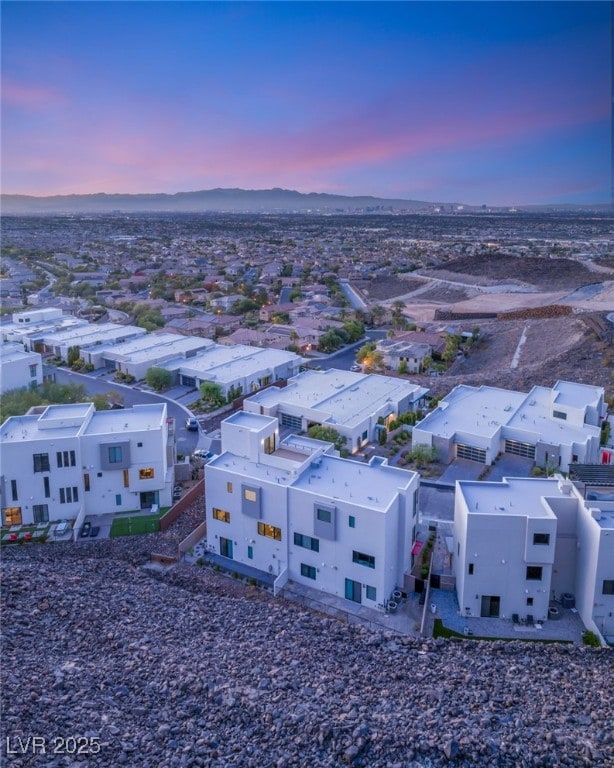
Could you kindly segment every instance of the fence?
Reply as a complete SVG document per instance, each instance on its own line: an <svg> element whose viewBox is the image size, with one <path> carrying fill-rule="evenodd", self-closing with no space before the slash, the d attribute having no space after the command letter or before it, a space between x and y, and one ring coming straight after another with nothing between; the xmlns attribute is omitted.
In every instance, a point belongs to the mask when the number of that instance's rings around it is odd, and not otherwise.
<svg viewBox="0 0 614 768"><path fill-rule="evenodd" d="M206 522L203 522L178 544L178 555L179 559L199 541L206 535Z"/></svg>
<svg viewBox="0 0 614 768"><path fill-rule="evenodd" d="M201 479L193 488L160 518L160 531L165 532L178 518L192 503L200 497L203 501L203 518L204 516L204 479Z"/></svg>

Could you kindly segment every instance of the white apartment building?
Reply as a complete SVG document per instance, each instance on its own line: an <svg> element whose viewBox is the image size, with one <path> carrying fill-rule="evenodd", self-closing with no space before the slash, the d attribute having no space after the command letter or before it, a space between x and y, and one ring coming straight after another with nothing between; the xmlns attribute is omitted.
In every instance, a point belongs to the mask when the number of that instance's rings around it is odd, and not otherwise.
<svg viewBox="0 0 614 768"><path fill-rule="evenodd" d="M416 526L418 477L416 473L388 466L385 459L373 458L368 465L340 458L330 444L295 435L290 436L279 444L279 419L252 413L237 412L221 423L222 454L205 466L207 540L209 549L231 561L235 560L277 577L282 584L289 579L352 601L380 608L398 586L410 565L410 553Z"/></svg>
<svg viewBox="0 0 614 768"><path fill-rule="evenodd" d="M531 478L505 478L500 482L457 481L455 496L453 562L460 613L467 616L513 618L514 614L521 620L545 621L549 616L550 602L565 595L573 596L576 607L586 627L607 636L614 636L614 501L586 501L574 484L558 475L553 479Z"/></svg>
<svg viewBox="0 0 614 768"><path fill-rule="evenodd" d="M14 342L20 344L24 350L42 352L42 339L47 334L70 329L84 328L90 325L87 321L69 314L64 314L60 308L43 308L45 309L31 310L12 314L11 322L0 324L0 331L3 342Z"/></svg>
<svg viewBox="0 0 614 768"><path fill-rule="evenodd" d="M3 525L41 523L54 520L77 518L82 510L86 514L102 514L146 509L154 505L171 506L174 464L174 437L167 418L166 404L137 405L129 409L96 412L92 403L40 406L32 409L26 415L7 419L0 428L0 498Z"/></svg>
<svg viewBox="0 0 614 768"><path fill-rule="evenodd" d="M33 352L26 352L21 344L13 343L0 344L0 393L21 388L34 388L42 384L43 376L41 355Z"/></svg>
<svg viewBox="0 0 614 768"><path fill-rule="evenodd" d="M412 435L413 443L435 446L440 460L448 462L458 457L474 460L490 466L499 453L510 453L533 459L538 466L567 471L570 463L600 463L600 425L607 415L604 388L562 381L558 381L553 388L535 387L527 394L485 386L475 387L460 385L440 401L438 407L415 426Z"/></svg>
<svg viewBox="0 0 614 768"><path fill-rule="evenodd" d="M282 426L298 431L305 431L314 424L332 428L347 439L347 447L350 452L356 452L369 442L377 439L380 418L386 425L401 413L422 407L428 390L405 380L374 374L364 374L334 369L323 371L308 370L291 379L286 387L269 389L245 400L243 407L245 411L278 417Z"/></svg>
<svg viewBox="0 0 614 768"><path fill-rule="evenodd" d="M230 390L243 394L254 392L272 383L294 376L305 361L295 353L277 349L253 347L239 344L230 346L212 343L188 359L175 359L165 362L160 366L174 373L180 385L192 387L199 387L201 383L208 381L219 385L223 395L227 397Z"/></svg>

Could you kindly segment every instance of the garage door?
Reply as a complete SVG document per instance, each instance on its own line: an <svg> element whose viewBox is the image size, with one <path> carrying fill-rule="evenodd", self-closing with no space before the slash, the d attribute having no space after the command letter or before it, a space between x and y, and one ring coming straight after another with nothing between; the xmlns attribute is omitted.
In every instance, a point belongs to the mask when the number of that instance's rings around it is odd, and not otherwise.
<svg viewBox="0 0 614 768"><path fill-rule="evenodd" d="M486 462L486 450L462 444L457 444L457 458L467 459L485 464Z"/></svg>
<svg viewBox="0 0 614 768"><path fill-rule="evenodd" d="M516 455L535 460L535 446L530 444L520 442L512 440L505 440L505 453Z"/></svg>
<svg viewBox="0 0 614 768"><path fill-rule="evenodd" d="M300 416L296 416L284 413L281 413L280 416L282 425L291 429L300 430L302 429L302 419Z"/></svg>

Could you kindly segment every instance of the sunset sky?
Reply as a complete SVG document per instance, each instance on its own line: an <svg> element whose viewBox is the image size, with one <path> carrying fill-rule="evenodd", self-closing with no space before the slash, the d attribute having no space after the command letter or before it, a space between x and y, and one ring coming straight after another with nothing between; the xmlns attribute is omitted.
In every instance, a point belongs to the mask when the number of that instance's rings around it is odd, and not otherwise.
<svg viewBox="0 0 614 768"><path fill-rule="evenodd" d="M609 202L611 163L611 3L605 2L491 2L2 2L2 192L41 195L104 192L178 192L218 187L269 188L494 205Z"/></svg>

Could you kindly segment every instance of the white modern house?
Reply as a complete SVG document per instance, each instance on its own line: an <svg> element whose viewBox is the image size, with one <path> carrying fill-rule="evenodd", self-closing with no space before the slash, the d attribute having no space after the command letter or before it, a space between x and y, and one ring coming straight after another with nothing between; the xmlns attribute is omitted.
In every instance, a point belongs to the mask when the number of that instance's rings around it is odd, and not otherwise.
<svg viewBox="0 0 614 768"><path fill-rule="evenodd" d="M175 454L174 437L167 415L166 403L137 405L132 408L96 412L91 402L65 405L37 406L23 416L8 418L0 428L0 498L3 525L18 525L76 518L80 515L123 512L171 505Z"/></svg>
<svg viewBox="0 0 614 768"><path fill-rule="evenodd" d="M21 388L34 388L42 384L43 376L41 355L37 353L24 351L23 345L16 343L5 343L0 345L0 393Z"/></svg>
<svg viewBox="0 0 614 768"><path fill-rule="evenodd" d="M251 393L277 381L284 380L297 374L301 366L305 361L295 353L277 349L253 347L240 344L229 346L210 343L195 355L188 358L175 358L164 363L160 366L172 372L180 385L198 388L203 382L212 382L218 384L223 395L227 397L231 389L238 394Z"/></svg>
<svg viewBox="0 0 614 768"><path fill-rule="evenodd" d="M347 438L347 446L350 452L356 452L369 442L377 439L379 429L404 412L422 407L428 390L405 380L374 374L365 374L335 369L323 371L308 370L291 379L286 387L269 389L246 399L243 406L244 411L277 417L281 425L297 431L305 431L315 424L330 427Z"/></svg>
<svg viewBox="0 0 614 768"><path fill-rule="evenodd" d="M146 335L146 329L132 325L122 325L115 323L89 324L71 329L45 333L41 335L37 342L37 347L41 352L56 355L66 360L69 348L78 347L82 358L88 362L86 351L94 350L101 345L119 344Z"/></svg>
<svg viewBox="0 0 614 768"><path fill-rule="evenodd" d="M440 401L438 407L415 426L412 435L413 443L435 446L440 460L448 462L458 457L470 459L490 466L499 453L509 453L533 459L538 466L567 471L570 463L600 463L600 427L607 414L603 388L581 384L559 381L551 388L535 386L528 394L486 386L475 387L460 385Z"/></svg>
<svg viewBox="0 0 614 768"><path fill-rule="evenodd" d="M210 550L227 559L230 567L234 560L276 577L281 585L289 579L352 601L380 609L398 586L409 567L417 517L417 493L419 478L416 473L388 466L386 460L374 457L368 465L339 457L330 444L293 434L280 443L278 419L253 413L237 412L221 423L222 454L205 466L207 543Z"/></svg>
<svg viewBox="0 0 614 768"><path fill-rule="evenodd" d="M42 352L42 340L47 334L81 328L85 328L90 324L85 320L65 313L59 308L45 308L43 309L35 309L13 314L10 322L0 324L0 332L3 342L14 342L20 344L24 350Z"/></svg>
<svg viewBox="0 0 614 768"><path fill-rule="evenodd" d="M542 622L549 618L551 601L567 596L572 599L586 627L607 636L614 635L614 501L585 500L573 483L558 475L553 479L531 478L506 478L501 482L457 481L455 495L453 563L459 607L463 615L475 617L497 617Z"/></svg>

